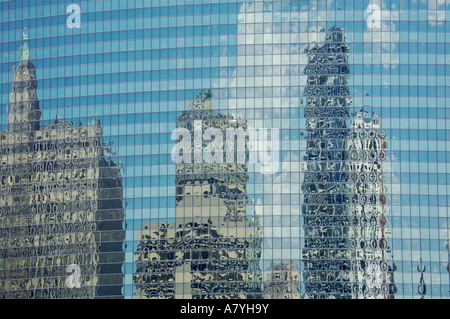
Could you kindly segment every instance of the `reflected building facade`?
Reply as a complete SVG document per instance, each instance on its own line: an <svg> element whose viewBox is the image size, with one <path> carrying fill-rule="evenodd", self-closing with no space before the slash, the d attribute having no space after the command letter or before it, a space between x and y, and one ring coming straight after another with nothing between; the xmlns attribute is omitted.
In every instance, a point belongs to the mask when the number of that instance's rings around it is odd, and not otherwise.
<svg viewBox="0 0 450 319"><path fill-rule="evenodd" d="M270 270L271 271L266 278L264 285L264 299L301 299L301 296L299 288L300 280L300 272L296 263L291 262L287 263L273 264Z"/></svg>
<svg viewBox="0 0 450 319"><path fill-rule="evenodd" d="M24 42L20 50L21 59L14 71L14 76L8 113L8 129L1 132L0 141L0 258L0 298L80 298L111 297L118 298L122 297L123 277L122 268L124 260L123 243L125 233L122 227L124 218L122 181L119 168L105 157L102 128L98 121L90 126L76 125L57 119L53 124L41 125L41 113L36 92L37 88L36 70L30 58L28 43Z"/></svg>
<svg viewBox="0 0 450 319"><path fill-rule="evenodd" d="M384 170L387 153L386 133L382 130L380 117L375 114L371 115L362 108L354 117L350 134L345 147L348 152L348 169L350 173L349 190L353 197L351 202L347 205L348 214L352 223L349 234L351 241L350 247L355 247L353 258L355 269L355 281L361 283L361 288L357 289L356 298L378 298L389 299L393 298L396 291L394 279L394 272L395 264L392 266L392 249L388 240L392 237L387 217L389 213L387 202L385 182L386 178Z"/></svg>
<svg viewBox="0 0 450 319"><path fill-rule="evenodd" d="M308 132L306 158L307 168L303 185L304 197L303 211L305 230L304 261L305 269L304 277L306 297L315 299L330 298L342 299L353 298L388 298L393 287L386 255L390 249L387 242L386 216L387 212L383 170L383 162L386 158L386 135L382 132L379 119L371 117L362 109L352 121L349 108L352 104L347 77L350 71L348 61L348 48L345 34L341 28L333 27L329 31L323 44L314 44L307 49L308 61L305 73L308 77L305 92L307 101L304 113L307 123Z"/></svg>
<svg viewBox="0 0 450 319"><path fill-rule="evenodd" d="M298 288L303 298L450 298L449 257L450 155L450 103L448 50L450 25L446 1L307 1L223 0L80 1L76 15L67 10L78 6L62 1L0 1L0 298L75 297L175 298L262 297L270 295L297 297L297 291L284 283L284 269L269 269L271 264L293 262L300 273ZM267 174L254 165L197 162L175 164L171 157L173 128L206 132L210 128L240 128L247 126L256 130L279 130L279 169ZM71 265L80 265L81 288L68 288L69 269ZM382 24L372 20L368 4L382 7ZM184 105L205 88L212 88L211 106L208 94L195 100L190 111ZM25 27L31 36L25 45L22 36ZM103 146L103 139L115 148L113 153ZM252 218L253 209L261 221Z"/></svg>
<svg viewBox="0 0 450 319"><path fill-rule="evenodd" d="M162 298L213 299L262 298L262 278L260 266L262 236L257 217L250 221L246 211L247 200L246 185L248 180L247 163L226 162L226 150L223 143L216 143L218 136L225 137L229 131L238 131L247 129L247 121L236 119L231 115L221 115L211 109L211 93L208 91L197 96L195 100L189 104L190 110L184 111L177 119L177 128L183 137L183 141L177 137L178 141L184 143L182 149L176 149L175 157L182 153L183 162L176 162L176 214L174 222L159 222L142 225L137 234L138 248L136 254L137 271L133 279L137 287L135 298ZM208 154L215 154L216 161L206 158L206 147L210 147ZM236 153L238 140L234 135L232 151ZM212 139L213 133L215 138L209 146L205 140ZM205 139L200 141L200 135Z"/></svg>

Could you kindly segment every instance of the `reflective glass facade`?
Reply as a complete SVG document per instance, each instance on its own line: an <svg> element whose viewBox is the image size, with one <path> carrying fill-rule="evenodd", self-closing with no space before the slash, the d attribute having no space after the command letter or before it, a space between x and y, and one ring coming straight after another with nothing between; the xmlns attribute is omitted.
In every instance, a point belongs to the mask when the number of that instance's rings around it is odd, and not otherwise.
<svg viewBox="0 0 450 319"><path fill-rule="evenodd" d="M446 1L363 0L235 1L228 0L26 1L0 1L0 298L110 298L143 299L161 298L216 299L362 299L449 298L450 282L449 266L450 146L450 116L447 78L450 24Z"/></svg>

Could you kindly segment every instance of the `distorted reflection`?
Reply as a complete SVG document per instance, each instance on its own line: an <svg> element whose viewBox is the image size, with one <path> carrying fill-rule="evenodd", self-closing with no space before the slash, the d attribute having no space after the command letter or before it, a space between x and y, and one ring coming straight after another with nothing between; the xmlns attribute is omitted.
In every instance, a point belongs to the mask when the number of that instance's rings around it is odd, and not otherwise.
<svg viewBox="0 0 450 319"><path fill-rule="evenodd" d="M21 47L21 59L14 71L14 81L10 98L10 107L8 111L8 129L1 132L0 149L1 180L0 185L0 298L69 298L120 297L124 278L121 269L124 261L123 242L125 234L122 225L124 219L122 182L119 168L104 156L102 127L98 121L90 126L78 126L58 119L52 124L41 126L41 113L36 93L37 87L36 70L30 59L29 47L26 41ZM73 289L67 280L73 267L78 270L80 285Z"/></svg>
<svg viewBox="0 0 450 319"><path fill-rule="evenodd" d="M390 250L387 240L388 232L386 214L388 213L384 182L383 163L386 159L386 137L381 128L381 121L377 116L372 116L363 109L357 113L355 118L351 121L349 108L352 102L347 84L349 71L348 58L348 50L345 34L341 28L334 27L329 30L323 45L315 44L307 48L308 62L304 72L308 77L304 94L307 98L304 114L307 121L308 132L306 158L307 166L304 182L302 187L305 195L303 209L305 228L304 262L305 268L305 291L308 298L390 298L395 290L393 280L392 272L387 260Z"/></svg>
<svg viewBox="0 0 450 319"><path fill-rule="evenodd" d="M138 247L136 255L137 270L133 280L137 287L135 298L186 298L190 299L213 298L258 298L262 296L261 285L262 277L259 267L261 255L261 232L257 218L249 219L246 213L248 170L248 163L226 163L226 151L215 149L224 156L222 163L212 163L193 161L176 164L176 214L175 221L161 221L143 225L137 233ZM211 109L211 93L208 91L201 94L189 105L190 109L183 112L177 119L177 128L190 131L192 142L195 138L195 132L198 128L203 135L206 129L216 128L225 136L227 128L246 129L247 122L228 115L221 115ZM191 145L188 152L195 157L198 151ZM201 128L196 127L200 120Z"/></svg>
<svg viewBox="0 0 450 319"><path fill-rule="evenodd" d="M300 275L298 265L292 262L287 263L272 264L271 271L267 277L264 284L264 294L265 299L300 299L301 297L299 289Z"/></svg>

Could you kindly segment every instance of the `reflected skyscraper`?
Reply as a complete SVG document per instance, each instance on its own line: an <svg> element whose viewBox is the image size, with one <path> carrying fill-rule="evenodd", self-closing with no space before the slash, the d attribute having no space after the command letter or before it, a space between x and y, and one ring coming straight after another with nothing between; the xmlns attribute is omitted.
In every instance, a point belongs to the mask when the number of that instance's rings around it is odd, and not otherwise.
<svg viewBox="0 0 450 319"><path fill-rule="evenodd" d="M200 134L204 139L208 130L214 130L216 139L219 135L225 136L229 129L246 129L246 121L236 119L231 115L221 115L211 109L211 93L207 92L199 95L190 105L190 110L184 111L177 119L177 130L188 133L183 138L190 140L183 152L187 153L186 162L176 164L176 212L175 221L161 221L143 225L137 234L138 248L136 255L137 271L134 277L137 288L135 298L190 298L194 299L211 298L261 298L262 279L259 265L261 254L261 233L257 219L249 220L246 211L246 185L248 178L246 163L226 163L225 152L221 143L212 147L212 153L223 158L214 163L205 158L197 159L198 155L205 156L206 142L195 143ZM233 144L235 153L238 146L235 138Z"/></svg>
<svg viewBox="0 0 450 319"><path fill-rule="evenodd" d="M308 61L305 73L308 77L305 92L307 99L305 111L308 132L306 158L307 168L303 185L303 190L305 195L303 209L305 228L304 262L305 266L305 291L308 298L388 298L391 280L386 255L388 249L386 223L386 199L383 181L383 162L386 158L386 149L385 134L380 131L380 118L369 118L367 113L361 110L351 124L349 108L352 102L347 84L349 71L348 52L345 35L341 28L334 27L329 30L323 45L315 44L307 49Z"/></svg>
<svg viewBox="0 0 450 319"><path fill-rule="evenodd" d="M362 297L391 298L396 290L393 275L393 268L389 265L392 254L389 240L391 233L387 217L389 213L386 194L384 164L387 158L387 150L386 135L381 126L381 119L376 115L371 115L362 108L354 117L350 136L346 143L346 150L348 150L348 164L349 178L348 185L352 200L347 206L347 212L350 218L352 227L350 228L349 235L351 242L350 247L355 248L355 252L352 256L352 262L354 269L354 281L362 283L354 297Z"/></svg>
<svg viewBox="0 0 450 319"><path fill-rule="evenodd" d="M300 299L301 297L299 289L300 276L300 272L296 263L289 262L287 263L273 264L267 277L265 281L264 288L264 295L265 299Z"/></svg>
<svg viewBox="0 0 450 319"><path fill-rule="evenodd" d="M124 260L123 244L124 232L122 225L124 219L122 182L119 168L105 157L102 128L98 121L90 126L79 126L58 120L48 125L41 125L41 113L36 93L37 87L36 70L30 58L29 44L25 41L20 50L21 59L15 69L8 113L8 129L1 132L0 145L0 173L0 298L69 298L120 297L123 284L122 268Z"/></svg>
<svg viewBox="0 0 450 319"><path fill-rule="evenodd" d="M0 298L73 297L175 298L180 296L197 298L287 296L298 297L285 267L292 267L292 279L298 270L300 298L450 298L449 253L446 245L450 238L450 101L448 52L450 5L445 1L310 1L224 0L76 1L0 1ZM220 143L209 143L215 128L243 130L260 142L245 166L239 144L232 147L239 161L218 163ZM191 153L191 162L176 162L172 156L174 144ZM175 143L171 135L177 127L184 132ZM204 88L211 88L214 98L207 93L191 102ZM24 39L23 29L29 30L30 39ZM191 145L183 145L188 133ZM182 149L175 158L184 158Z"/></svg>

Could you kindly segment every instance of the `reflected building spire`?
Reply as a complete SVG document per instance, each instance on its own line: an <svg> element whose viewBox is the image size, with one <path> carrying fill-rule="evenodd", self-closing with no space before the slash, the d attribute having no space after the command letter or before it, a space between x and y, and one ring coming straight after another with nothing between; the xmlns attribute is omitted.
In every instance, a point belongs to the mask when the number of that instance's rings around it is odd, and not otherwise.
<svg viewBox="0 0 450 319"><path fill-rule="evenodd" d="M41 112L39 108L39 103L36 92L38 86L37 84L35 67L30 58L30 49L27 41L28 37L24 31L24 42L19 49L18 54L20 57L19 64L13 66L14 77L14 81L11 92L9 97L10 107L8 111L8 123L11 131L23 134L26 133L31 133L39 130L39 124L41 116Z"/></svg>

